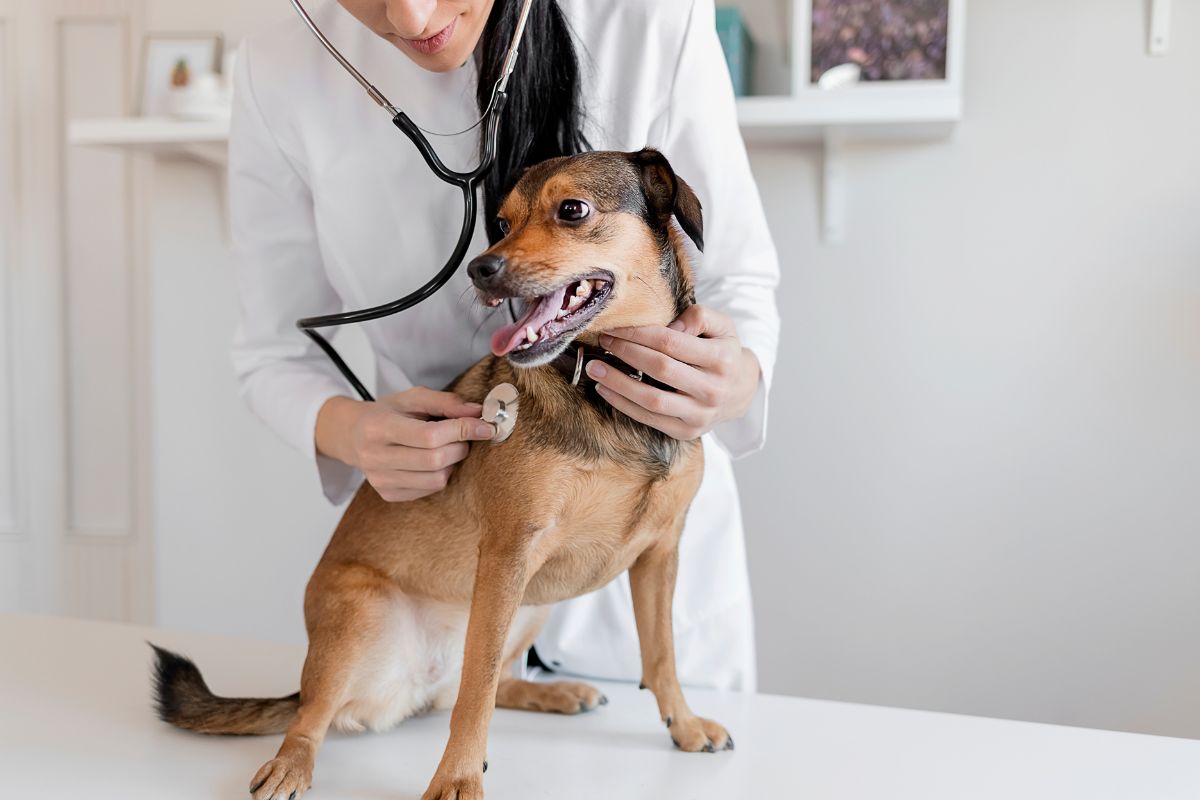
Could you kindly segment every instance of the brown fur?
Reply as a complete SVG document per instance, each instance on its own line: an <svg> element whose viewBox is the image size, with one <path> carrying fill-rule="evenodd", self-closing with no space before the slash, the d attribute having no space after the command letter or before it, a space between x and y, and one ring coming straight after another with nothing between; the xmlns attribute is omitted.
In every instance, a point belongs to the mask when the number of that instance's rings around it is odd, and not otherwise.
<svg viewBox="0 0 1200 800"><path fill-rule="evenodd" d="M472 366L450 387L468 401L480 401L495 384L511 381L521 392L516 432L503 444L475 444L443 491L409 503L388 504L367 484L360 489L338 526L309 583L304 606L310 641L298 698L239 707L207 697L202 680L185 682L166 720L198 731L254 733L277 729L282 719L291 718L281 750L254 778L251 791L258 800L302 793L309 785L316 750L331 723L367 704L355 688L363 665L386 643L389 608L406 598L469 608L463 664L446 753L424 798L481 798L488 723L494 706L575 713L605 702L596 689L581 683L534 684L508 677L510 666L529 647L547 614L535 611L521 631L509 631L520 606L545 606L595 590L629 569L643 662L643 684L652 690L675 743L687 751L722 749L733 744L722 726L695 716L684 701L675 672L670 618L679 535L704 469L699 442L680 442L621 415L598 397L568 384L552 366L522 368L490 355ZM546 162L528 171L500 209L512 231L487 252L505 258L504 295L533 296L602 268L614 274L612 295L577 338L592 345L602 330L629 325L666 324L692 299L693 283L681 236L670 224L673 215L698 246L702 244L699 201L654 150L631 154L594 153ZM584 223L566 224L554 216L561 200L582 198L596 210Z"/></svg>

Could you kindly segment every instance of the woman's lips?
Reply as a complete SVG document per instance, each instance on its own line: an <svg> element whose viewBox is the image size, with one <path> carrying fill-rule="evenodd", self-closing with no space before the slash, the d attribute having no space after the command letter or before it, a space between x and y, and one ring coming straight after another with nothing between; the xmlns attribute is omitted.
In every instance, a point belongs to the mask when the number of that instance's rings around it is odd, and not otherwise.
<svg viewBox="0 0 1200 800"><path fill-rule="evenodd" d="M431 55L436 53L446 46L453 34L456 26L457 18L455 16L445 28L433 36L423 39L406 39L405 41L417 51L427 55Z"/></svg>

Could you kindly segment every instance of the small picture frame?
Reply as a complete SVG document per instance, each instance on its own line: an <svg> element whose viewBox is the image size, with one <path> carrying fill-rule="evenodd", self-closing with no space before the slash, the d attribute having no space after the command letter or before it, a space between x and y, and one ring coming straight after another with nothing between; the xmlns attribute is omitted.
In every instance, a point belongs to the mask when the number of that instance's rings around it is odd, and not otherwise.
<svg viewBox="0 0 1200 800"><path fill-rule="evenodd" d="M140 88L139 113L144 116L164 116L170 112L169 96L173 88L185 88L199 75L219 72L222 61L223 37L219 32L207 33L148 33L143 42Z"/></svg>
<svg viewBox="0 0 1200 800"><path fill-rule="evenodd" d="M885 82L944 81L948 76L947 66L950 31L951 0L811 0L811 26L810 79L813 84L822 85L829 79L853 71L852 82Z"/></svg>

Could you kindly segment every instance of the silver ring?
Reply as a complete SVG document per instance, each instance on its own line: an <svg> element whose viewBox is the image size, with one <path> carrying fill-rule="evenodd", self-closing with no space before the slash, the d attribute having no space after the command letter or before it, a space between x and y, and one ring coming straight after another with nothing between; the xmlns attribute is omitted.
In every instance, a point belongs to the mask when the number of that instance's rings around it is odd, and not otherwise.
<svg viewBox="0 0 1200 800"><path fill-rule="evenodd" d="M571 382L571 386L578 386L582 373L584 357L584 348L582 344L577 347L577 355L573 378Z"/></svg>

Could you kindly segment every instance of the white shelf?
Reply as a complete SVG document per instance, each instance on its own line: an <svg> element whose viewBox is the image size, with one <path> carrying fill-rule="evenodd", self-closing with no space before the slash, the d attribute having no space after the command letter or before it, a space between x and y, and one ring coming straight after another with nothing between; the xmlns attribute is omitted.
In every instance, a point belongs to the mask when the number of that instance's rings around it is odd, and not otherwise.
<svg viewBox="0 0 1200 800"><path fill-rule="evenodd" d="M196 121L154 117L124 117L120 118L80 120L71 122L68 127L67 138L70 144L85 146L114 147L130 151L170 156L184 156L215 166L223 168L227 160L227 146L230 124L228 119L200 120Z"/></svg>
<svg viewBox="0 0 1200 800"><path fill-rule="evenodd" d="M827 91L812 90L793 96L752 96L737 99L739 125L747 142L821 142L830 131L835 131L845 140L904 140L938 138L949 135L961 115L961 98L957 93L941 87L890 87L882 91L872 85Z"/></svg>
<svg viewBox="0 0 1200 800"><path fill-rule="evenodd" d="M961 102L957 96L943 91L872 91L873 86L826 92L812 91L800 96L756 96L737 99L738 120L747 141L821 141L828 130L837 129L846 138L922 138L947 134L960 116ZM67 140L74 145L112 147L163 155L182 154L224 166L230 124L228 119L196 121L151 117L125 117L81 120L70 122Z"/></svg>
<svg viewBox="0 0 1200 800"><path fill-rule="evenodd" d="M789 96L760 96L737 99L738 122L748 143L820 143L823 148L821 182L822 236L826 241L835 242L843 237L845 196L843 160L845 143L865 141L908 141L937 139L949 136L961 115L961 94L954 85L915 83L904 85L881 86L863 85L832 90L805 89ZM68 141L74 145L110 147L168 157L188 157L223 170L227 162L229 119L192 121L164 118L129 117L73 121L68 128Z"/></svg>

